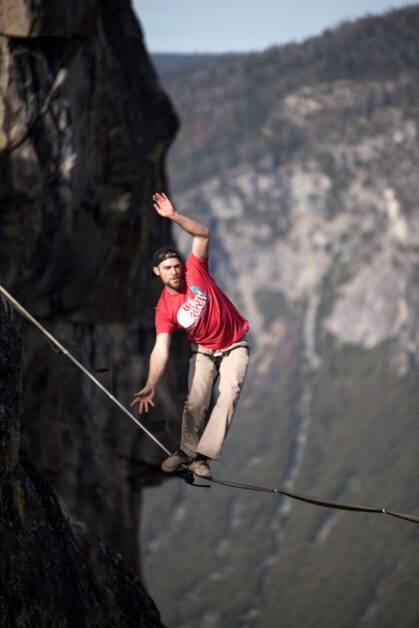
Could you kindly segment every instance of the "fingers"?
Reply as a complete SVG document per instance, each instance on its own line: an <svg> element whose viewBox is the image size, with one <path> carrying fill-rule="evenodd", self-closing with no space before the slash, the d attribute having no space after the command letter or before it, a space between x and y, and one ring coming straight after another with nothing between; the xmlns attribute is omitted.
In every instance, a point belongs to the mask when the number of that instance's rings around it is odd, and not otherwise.
<svg viewBox="0 0 419 628"><path fill-rule="evenodd" d="M154 194L156 195L153 195L153 205L155 210L159 213L164 209L163 206L165 199L162 195L158 194Z"/></svg>
<svg viewBox="0 0 419 628"><path fill-rule="evenodd" d="M144 394L144 390L142 390L134 394L134 397L130 405L130 407L134 406L136 403L140 403L141 399L141 398Z"/></svg>
<svg viewBox="0 0 419 628"><path fill-rule="evenodd" d="M133 400L130 405L132 408L135 404L139 403L138 412L140 414L144 412L148 412L150 408L149 406L150 406L154 407L154 403L152 399L147 395L144 396L144 393L140 392L136 394Z"/></svg>
<svg viewBox="0 0 419 628"><path fill-rule="evenodd" d="M139 405L138 412L140 414L144 412L148 412L150 408L148 407L150 406L154 407L154 403L153 401L149 399L150 400L142 400Z"/></svg>
<svg viewBox="0 0 419 628"><path fill-rule="evenodd" d="M152 198L154 205L155 206L159 204L164 202L168 202L169 200L166 194L164 193L155 193L152 197Z"/></svg>

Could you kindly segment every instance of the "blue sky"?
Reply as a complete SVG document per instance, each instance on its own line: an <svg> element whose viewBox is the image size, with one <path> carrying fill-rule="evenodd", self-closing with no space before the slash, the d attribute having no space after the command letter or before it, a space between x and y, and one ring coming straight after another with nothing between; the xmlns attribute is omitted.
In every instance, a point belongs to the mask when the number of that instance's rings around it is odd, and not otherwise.
<svg viewBox="0 0 419 628"><path fill-rule="evenodd" d="M417 4L418 0L286 0L215 0L133 0L133 5L140 19L145 35L147 48L151 52L217 52L263 50L271 45L287 43L291 41L301 41L307 37L319 34L327 28L335 26L343 20L351 20L370 14L380 14L394 8Z"/></svg>

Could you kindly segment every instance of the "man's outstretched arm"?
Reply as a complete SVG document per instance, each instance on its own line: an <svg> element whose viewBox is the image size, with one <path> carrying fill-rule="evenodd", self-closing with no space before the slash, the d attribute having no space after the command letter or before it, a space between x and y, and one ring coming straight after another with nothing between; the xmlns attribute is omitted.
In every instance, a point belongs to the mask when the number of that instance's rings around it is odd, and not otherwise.
<svg viewBox="0 0 419 628"><path fill-rule="evenodd" d="M138 413L148 412L150 405L154 407L154 400L155 388L165 369L168 360L171 337L170 333L161 333L156 335L156 341L153 349L150 355L149 367L149 371L146 384L139 392L135 393L134 398L129 407L131 407L138 403Z"/></svg>
<svg viewBox="0 0 419 628"><path fill-rule="evenodd" d="M164 194L157 193L153 195L153 203L156 210L161 216L169 219L176 223L185 231L193 237L192 251L194 255L203 260L208 259L209 247L209 229L194 219L181 214L176 211L168 197Z"/></svg>

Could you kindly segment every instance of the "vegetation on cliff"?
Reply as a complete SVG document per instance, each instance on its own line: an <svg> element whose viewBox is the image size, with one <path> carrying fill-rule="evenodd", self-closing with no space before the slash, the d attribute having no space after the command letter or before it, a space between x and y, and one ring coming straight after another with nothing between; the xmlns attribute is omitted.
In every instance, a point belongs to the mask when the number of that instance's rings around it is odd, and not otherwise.
<svg viewBox="0 0 419 628"><path fill-rule="evenodd" d="M252 368L216 476L298 490L337 499L419 512L415 480L419 448L417 425L419 345L418 309L419 223L417 164L419 160L418 7L346 24L304 43L216 61L161 74L178 109L183 126L171 155L171 179L178 205L212 226L212 270L250 318L253 337ZM316 626L414 628L418 620L417 526L379 516L328 511L270 496L236 492L218 487L205 493L173 485L146 497L147 580L167 621L175 625L312 627Z"/></svg>

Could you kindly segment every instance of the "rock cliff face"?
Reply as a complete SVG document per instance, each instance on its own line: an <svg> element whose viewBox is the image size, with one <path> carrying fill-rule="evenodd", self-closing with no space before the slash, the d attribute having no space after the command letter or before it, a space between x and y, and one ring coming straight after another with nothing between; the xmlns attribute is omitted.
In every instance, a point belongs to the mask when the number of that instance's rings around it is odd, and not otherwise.
<svg viewBox="0 0 419 628"><path fill-rule="evenodd" d="M419 357L419 189L417 171L419 156L418 7L346 25L304 43L265 51L169 71L167 60L162 78L184 122L170 164L176 203L212 226L212 269L250 320L252 335L251 368L217 475L249 483L288 488L347 501L385 505L418 513L416 482L418 454L417 422ZM417 528L305 506L289 501L214 489L206 497L166 486L165 506L151 494L146 527L149 585L170 625L314 627L318 626L415 628L419 615L418 599L408 591L412 583L419 584L419 569L408 556L419 549ZM172 548L176 548L176 568L186 575L181 581L161 565L170 565ZM158 513L164 514L165 527L157 530ZM181 598L185 602L180 609L171 600ZM199 577L205 564L208 578ZM205 520L205 544L201 539Z"/></svg>
<svg viewBox="0 0 419 628"><path fill-rule="evenodd" d="M32 467L19 463L19 412L21 373L21 348L18 336L16 321L8 305L0 298L0 550L2 557L0 573L0 627L32 628L36 626L109 627L162 626L157 609L136 575L125 567L119 554L99 541L86 527L69 516L48 483L38 475Z"/></svg>
<svg viewBox="0 0 419 628"><path fill-rule="evenodd" d="M143 45L142 35L128 0L103 0L73 3L59 2L2 1L0 18L0 272L3 283L88 368L127 405L143 382L154 334L152 305L159 287L151 281L149 263L153 249L170 240L168 224L155 215L150 202L153 191L166 189L164 156L178 128L177 116L158 82ZM32 462L41 475L51 481L71 513L87 523L104 541L110 542L138 569L138 532L141 485L160 482L159 465L163 454L153 445L62 357L54 353L38 333L23 324L23 375L22 446L24 458ZM148 426L171 448L173 433L166 430L166 418L174 429L179 408L182 372L173 362L161 389L159 414L148 418ZM7 434L11 444L16 442L16 424ZM15 460L16 452L10 445L7 456Z"/></svg>

